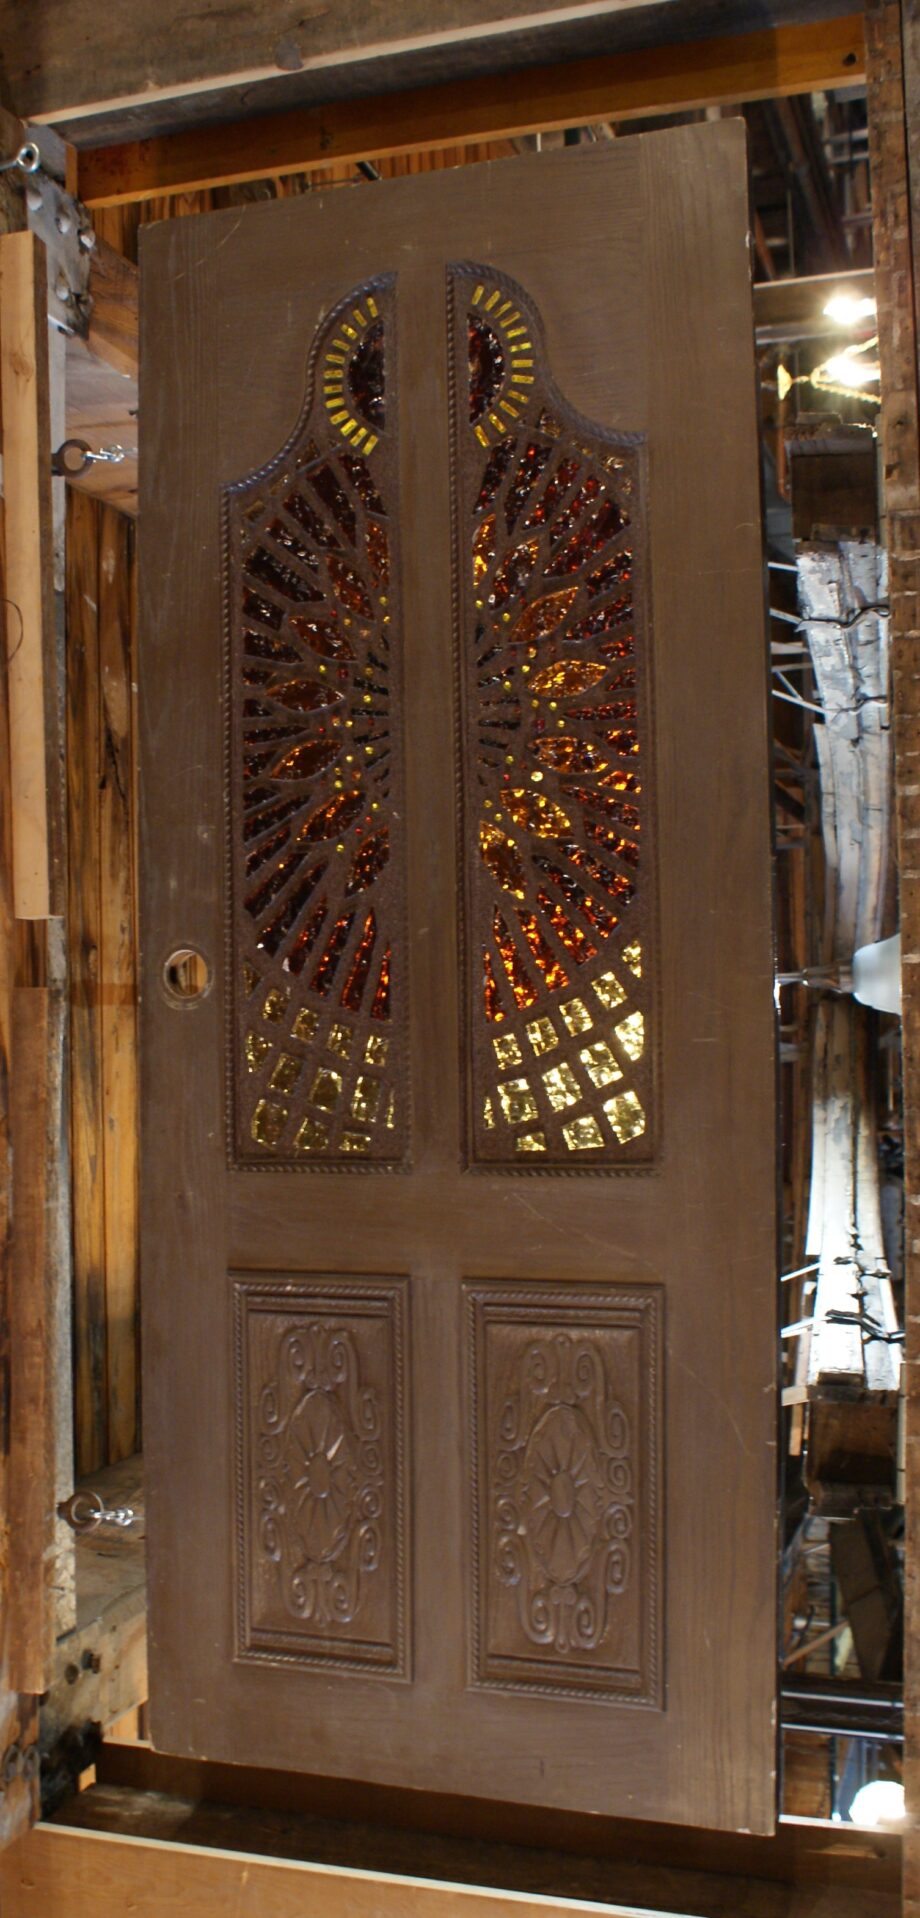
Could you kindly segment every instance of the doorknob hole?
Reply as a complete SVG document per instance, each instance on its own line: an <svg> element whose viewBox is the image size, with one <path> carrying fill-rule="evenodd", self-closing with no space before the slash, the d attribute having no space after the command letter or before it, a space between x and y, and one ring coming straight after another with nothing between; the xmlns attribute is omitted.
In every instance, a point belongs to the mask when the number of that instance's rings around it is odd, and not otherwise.
<svg viewBox="0 0 920 1918"><path fill-rule="evenodd" d="M211 983L211 974L209 965L202 953L192 947L181 947L172 952L165 962L163 969L163 982L168 995L175 1000L185 1004L201 999L206 993Z"/></svg>

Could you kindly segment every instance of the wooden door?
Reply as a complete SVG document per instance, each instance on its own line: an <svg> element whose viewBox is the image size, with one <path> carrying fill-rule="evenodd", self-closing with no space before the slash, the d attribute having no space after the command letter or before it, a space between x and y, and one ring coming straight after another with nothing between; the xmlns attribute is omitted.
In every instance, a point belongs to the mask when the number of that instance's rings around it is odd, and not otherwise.
<svg viewBox="0 0 920 1918"><path fill-rule="evenodd" d="M728 123L278 203L159 226L144 235L142 563L145 1433L149 1480L152 1727L157 1744L176 1751L527 1803L766 1830L774 1818L774 1130L766 697L743 127Z"/></svg>

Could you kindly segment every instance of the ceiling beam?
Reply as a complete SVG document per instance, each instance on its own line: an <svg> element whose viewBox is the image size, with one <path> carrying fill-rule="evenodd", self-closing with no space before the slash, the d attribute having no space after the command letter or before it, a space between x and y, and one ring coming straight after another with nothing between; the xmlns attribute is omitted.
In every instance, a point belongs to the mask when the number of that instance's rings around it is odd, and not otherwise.
<svg viewBox="0 0 920 1918"><path fill-rule="evenodd" d="M545 67L533 67L420 89L190 129L157 138L81 151L78 160L78 194L88 206L103 206L440 147L520 136L525 134L797 94L860 82L865 70L862 15L857 15Z"/></svg>

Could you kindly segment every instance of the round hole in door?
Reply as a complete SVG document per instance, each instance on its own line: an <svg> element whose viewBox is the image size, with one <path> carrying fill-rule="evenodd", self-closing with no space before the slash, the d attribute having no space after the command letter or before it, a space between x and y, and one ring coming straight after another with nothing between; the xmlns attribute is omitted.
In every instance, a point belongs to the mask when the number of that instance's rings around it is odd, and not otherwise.
<svg viewBox="0 0 920 1918"><path fill-rule="evenodd" d="M207 961L201 952L191 947L179 947L170 954L163 965L163 983L168 996L176 1002L188 1005L203 998L211 985L211 972Z"/></svg>

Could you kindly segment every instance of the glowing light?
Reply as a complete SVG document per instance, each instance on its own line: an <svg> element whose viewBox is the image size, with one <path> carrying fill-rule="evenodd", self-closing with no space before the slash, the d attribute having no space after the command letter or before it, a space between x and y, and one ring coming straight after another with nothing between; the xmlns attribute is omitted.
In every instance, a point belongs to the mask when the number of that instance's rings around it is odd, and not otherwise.
<svg viewBox="0 0 920 1918"><path fill-rule="evenodd" d="M854 1796L850 1809L850 1822L865 1827L874 1828L898 1826L904 1822L906 1814L904 1785L896 1781L879 1779L864 1785Z"/></svg>
<svg viewBox="0 0 920 1918"><path fill-rule="evenodd" d="M784 400L788 395L794 383L792 378L785 366L780 364L777 369L777 390L780 401Z"/></svg>
<svg viewBox="0 0 920 1918"><path fill-rule="evenodd" d="M848 388L859 389L869 382L879 382L880 376L880 365L854 357L847 351L828 360L822 370L824 377L829 381Z"/></svg>
<svg viewBox="0 0 920 1918"><path fill-rule="evenodd" d="M841 326L854 326L864 320L874 319L877 309L875 297L859 298L847 292L840 292L833 295L823 307L823 314Z"/></svg>

